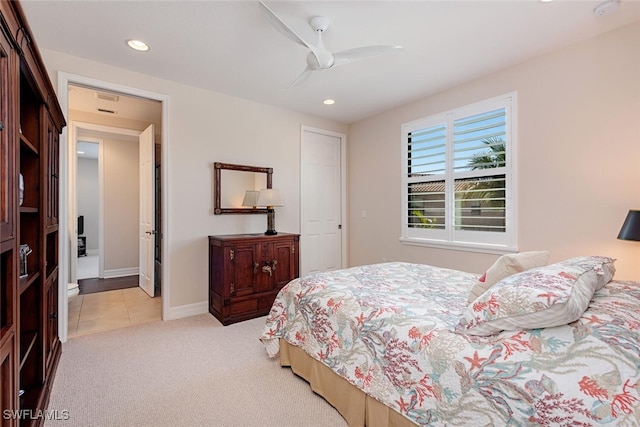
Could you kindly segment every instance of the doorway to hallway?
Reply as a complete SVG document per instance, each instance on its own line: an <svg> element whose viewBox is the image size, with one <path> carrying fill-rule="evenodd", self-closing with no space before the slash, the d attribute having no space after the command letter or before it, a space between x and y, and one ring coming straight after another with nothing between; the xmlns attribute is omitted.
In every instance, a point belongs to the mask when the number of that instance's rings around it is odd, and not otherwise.
<svg viewBox="0 0 640 427"><path fill-rule="evenodd" d="M156 119L146 121L155 125L158 143L152 153L157 154L158 163L152 164L150 182L159 186L152 193L162 195L162 183L166 178L161 175L164 170L162 163L163 137L166 127L163 122L163 117L166 113L166 96L159 95L81 77L60 73L59 78L60 94L66 93L66 97L60 95L62 107L68 111L68 123L67 132L69 143L61 166L64 173L60 183L69 189L64 201L65 207L66 229L60 231L71 237L65 242L61 242L60 249L61 258L67 258L66 271L61 271L61 283L67 284L71 278L78 280L78 265L72 259L77 257L76 226L75 222L78 211L74 212L75 190L73 184L75 170L73 160L76 150L74 144L77 140L73 124L81 124L75 130L82 128L85 124L89 123L95 126L128 127L136 130L138 135L144 126L146 120L134 120L125 116L126 109L125 105L130 101L145 102L156 106ZM154 223L152 228L154 244L149 251L152 255L151 267L159 280L153 284L158 291L165 285L161 279L164 271L161 258L165 226L163 222L162 203L153 203L148 210L152 213ZM118 265L109 262L110 247L105 234L97 239L98 251L102 256L98 258L102 264L98 274L99 278L105 279L131 275L131 269L135 269L134 274L139 274L139 262ZM65 341L67 328L71 331L72 316L74 307L78 302L70 302L65 298L60 298L60 338ZM92 93L88 100L95 99L105 102L118 102L118 108L95 108L91 111L75 103L75 95L88 92ZM162 296L154 298L144 297L154 302L158 320L162 318L162 310L167 310L168 304ZM98 296L93 293L84 295L83 307L88 308L87 299L94 299ZM128 289L109 290L99 289L105 294L128 291ZM101 218L102 228L109 227L109 218ZM136 220L136 230L128 234L135 236L141 235L137 229L140 223ZM93 248L87 238L87 257ZM108 192L105 184L102 190L103 196ZM61 285L61 297L67 294ZM115 305L115 301L109 301L108 305ZM108 313L101 313L100 316L106 317ZM127 186L132 186L130 181ZM121 307L120 314L124 311Z"/></svg>

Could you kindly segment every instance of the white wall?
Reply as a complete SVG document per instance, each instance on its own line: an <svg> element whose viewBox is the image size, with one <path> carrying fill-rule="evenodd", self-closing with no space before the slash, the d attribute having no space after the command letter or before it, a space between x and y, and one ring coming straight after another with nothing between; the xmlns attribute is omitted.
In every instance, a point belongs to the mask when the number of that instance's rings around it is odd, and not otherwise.
<svg viewBox="0 0 640 427"><path fill-rule="evenodd" d="M163 142L168 145L168 156L164 161L168 169L168 188L164 188L169 208L164 214L169 224L169 250L163 256L170 270L170 293L162 298L169 298L170 309L195 304L206 307L208 296L208 272L207 235L248 232L263 232L266 227L266 215L213 215L213 169L210 164L216 161L274 168L273 186L280 189L288 205L277 210L277 229L284 232L299 232L300 152L300 129L303 124L346 134L347 126L339 123L236 98L117 68L56 52L42 49L41 53L52 80L57 82L57 72L61 71L165 95L168 99L167 135Z"/></svg>
<svg viewBox="0 0 640 427"><path fill-rule="evenodd" d="M89 158L78 158L77 169L77 209L78 216L84 216L84 235L86 238L86 249L97 254L99 247L99 197L98 160Z"/></svg>
<svg viewBox="0 0 640 427"><path fill-rule="evenodd" d="M635 24L488 76L351 125L349 129L348 162L349 190L349 258L352 265L392 260L411 261L476 272L482 272L498 256L483 254L408 246L399 243L401 220L401 164L400 127L402 123L513 91L518 92L517 179L519 245L520 251L546 249L551 251L551 261L582 255L599 254L617 258L617 279L640 279L640 243L616 240L616 236L629 209L640 209L640 24ZM361 218L361 210L367 210L367 218Z"/></svg>
<svg viewBox="0 0 640 427"><path fill-rule="evenodd" d="M104 223L104 263L105 277L123 271L133 272L139 267L139 193L139 147L137 142L108 138L104 138L103 144Z"/></svg>

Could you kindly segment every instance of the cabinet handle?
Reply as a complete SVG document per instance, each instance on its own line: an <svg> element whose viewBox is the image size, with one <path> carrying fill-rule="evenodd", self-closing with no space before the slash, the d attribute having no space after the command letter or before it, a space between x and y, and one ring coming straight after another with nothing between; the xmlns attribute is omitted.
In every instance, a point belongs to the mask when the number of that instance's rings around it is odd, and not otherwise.
<svg viewBox="0 0 640 427"><path fill-rule="evenodd" d="M258 262L254 262L253 265L253 274L256 274L258 272L259 264Z"/></svg>
<svg viewBox="0 0 640 427"><path fill-rule="evenodd" d="M262 272L267 273L269 273L270 277L272 274L272 269L270 265L268 265L268 261L267 260L267 265L263 266L262 268Z"/></svg>
<svg viewBox="0 0 640 427"><path fill-rule="evenodd" d="M274 272L276 269L277 264L277 260L274 259L271 264L271 267Z"/></svg>

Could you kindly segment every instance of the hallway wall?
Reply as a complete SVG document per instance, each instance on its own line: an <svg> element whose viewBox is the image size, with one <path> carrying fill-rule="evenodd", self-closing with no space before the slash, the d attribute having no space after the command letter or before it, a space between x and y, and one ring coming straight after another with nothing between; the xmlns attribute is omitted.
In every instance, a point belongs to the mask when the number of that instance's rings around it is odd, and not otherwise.
<svg viewBox="0 0 640 427"><path fill-rule="evenodd" d="M87 254L92 255L97 255L99 248L99 188L98 165L98 159L84 158L79 157L77 165L77 212L78 216L84 216L84 232L83 234L86 238L86 246Z"/></svg>

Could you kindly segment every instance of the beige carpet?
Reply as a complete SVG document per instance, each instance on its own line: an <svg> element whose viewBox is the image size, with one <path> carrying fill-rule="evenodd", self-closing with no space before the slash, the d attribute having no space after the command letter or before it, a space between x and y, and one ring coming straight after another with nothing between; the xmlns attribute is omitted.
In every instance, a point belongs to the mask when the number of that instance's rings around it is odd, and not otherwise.
<svg viewBox="0 0 640 427"><path fill-rule="evenodd" d="M264 317L224 327L209 314L172 321L158 321L122 329L73 338L63 344L61 359L53 385L49 406L59 416L68 414L69 420L47 421L45 426L191 426L250 427L303 426L316 427L347 426L336 410L313 392L305 381L297 377L287 368L281 368L277 359L269 359L258 337L264 323Z"/></svg>

